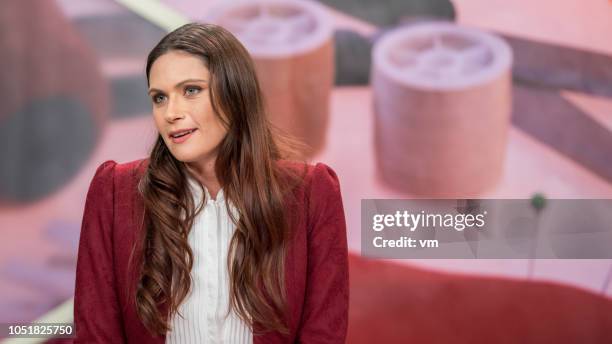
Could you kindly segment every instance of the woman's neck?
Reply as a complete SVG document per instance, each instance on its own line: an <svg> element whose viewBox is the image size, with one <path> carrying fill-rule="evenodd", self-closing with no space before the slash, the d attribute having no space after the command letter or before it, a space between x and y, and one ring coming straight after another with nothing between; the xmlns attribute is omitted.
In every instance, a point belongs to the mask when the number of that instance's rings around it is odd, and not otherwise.
<svg viewBox="0 0 612 344"><path fill-rule="evenodd" d="M215 167L215 161L213 160L211 161L202 162L196 163L187 163L186 165L189 171L193 177L206 187L211 196L214 201L218 193L221 188L220 184L216 176Z"/></svg>

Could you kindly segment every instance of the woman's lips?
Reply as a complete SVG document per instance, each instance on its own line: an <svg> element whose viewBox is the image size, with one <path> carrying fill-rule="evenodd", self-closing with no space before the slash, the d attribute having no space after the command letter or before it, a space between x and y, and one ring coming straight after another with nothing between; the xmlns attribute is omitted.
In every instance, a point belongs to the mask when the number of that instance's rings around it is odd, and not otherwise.
<svg viewBox="0 0 612 344"><path fill-rule="evenodd" d="M188 131L187 130L187 134L182 134L182 135L177 137L171 135L170 137L172 141L172 142L177 144L185 142L188 138L192 136L192 134L198 129L192 129Z"/></svg>

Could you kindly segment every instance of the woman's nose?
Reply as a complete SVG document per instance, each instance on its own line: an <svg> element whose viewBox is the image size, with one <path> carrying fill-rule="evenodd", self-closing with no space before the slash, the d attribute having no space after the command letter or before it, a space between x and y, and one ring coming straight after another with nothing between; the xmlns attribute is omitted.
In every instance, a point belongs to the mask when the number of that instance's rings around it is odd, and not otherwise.
<svg viewBox="0 0 612 344"><path fill-rule="evenodd" d="M172 99L168 99L168 105L166 108L165 117L168 122L173 122L184 117L183 112L181 109L180 105L177 101Z"/></svg>

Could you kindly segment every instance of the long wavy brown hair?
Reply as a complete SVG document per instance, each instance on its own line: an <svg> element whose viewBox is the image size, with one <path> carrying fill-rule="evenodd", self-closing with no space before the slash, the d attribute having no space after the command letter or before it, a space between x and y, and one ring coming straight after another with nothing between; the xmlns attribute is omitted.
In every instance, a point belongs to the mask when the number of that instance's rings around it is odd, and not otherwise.
<svg viewBox="0 0 612 344"><path fill-rule="evenodd" d="M152 50L148 56L146 67L147 82L153 62L162 55L172 50L180 50L201 58L210 73L210 94L212 107L216 115L225 114L227 118L220 117L228 129L226 137L219 144L215 168L216 175L224 192L227 211L236 228L231 240L227 263L230 279L230 306L255 332L254 323L260 324L266 330L289 333L285 316L287 309L284 276L285 254L291 233L286 204L287 198L305 175L278 162L282 160L299 160L307 146L272 126L267 119L264 102L253 63L246 49L231 33L217 25L191 23L183 26L165 36ZM195 208L187 178L188 172L184 163L175 159L159 135L151 151L148 165L138 186L144 201L144 229L139 241L143 260L138 268L135 298L137 313L146 328L154 335L163 335L170 330L170 320L190 291L192 283L193 252L188 243L188 236L195 217L203 207ZM166 305L169 313L161 314L159 305ZM235 206L238 216L231 211L228 202Z"/></svg>

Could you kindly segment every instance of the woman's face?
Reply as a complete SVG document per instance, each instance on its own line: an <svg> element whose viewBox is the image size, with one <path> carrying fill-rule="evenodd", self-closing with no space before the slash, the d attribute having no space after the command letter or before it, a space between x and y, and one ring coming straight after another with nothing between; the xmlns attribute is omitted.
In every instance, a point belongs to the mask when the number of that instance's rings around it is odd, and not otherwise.
<svg viewBox="0 0 612 344"><path fill-rule="evenodd" d="M210 74L203 61L197 56L181 51L170 51L158 57L151 67L149 78L149 93L153 106L153 114L156 127L173 156L178 160L186 163L207 164L214 162L219 144L228 132L221 119L213 112L209 90Z"/></svg>

